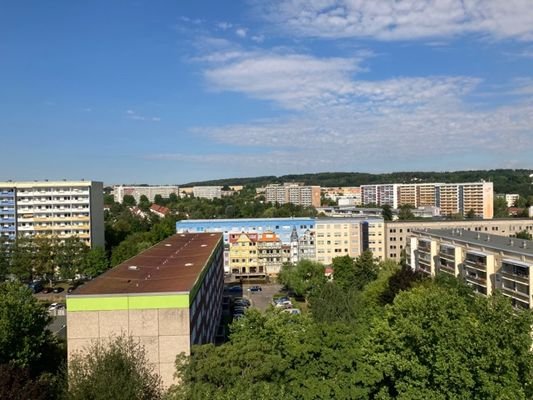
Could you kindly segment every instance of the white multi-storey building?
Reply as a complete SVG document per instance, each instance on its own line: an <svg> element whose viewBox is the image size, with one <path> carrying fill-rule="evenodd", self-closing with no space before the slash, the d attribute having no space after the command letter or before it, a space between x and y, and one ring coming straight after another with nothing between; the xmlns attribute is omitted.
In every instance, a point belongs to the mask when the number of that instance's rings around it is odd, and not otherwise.
<svg viewBox="0 0 533 400"><path fill-rule="evenodd" d="M196 186L194 187L193 188L193 193L194 197L203 198L205 198L211 200L215 198L221 198L222 196L222 186Z"/></svg>
<svg viewBox="0 0 533 400"><path fill-rule="evenodd" d="M60 239L71 237L77 237L90 246L104 246L103 189L103 182L85 181L50 181L36 182L0 182L0 234L12 238L19 236L39 236L56 237Z"/></svg>
<svg viewBox="0 0 533 400"><path fill-rule="evenodd" d="M141 196L146 196L149 201L153 202L157 194L164 198L168 198L172 193L179 195L179 186L127 186L121 185L119 186L115 186L113 189L114 198L116 202L122 203L124 195L130 195L134 197L137 203L139 202Z"/></svg>
<svg viewBox="0 0 533 400"><path fill-rule="evenodd" d="M321 202L321 191L320 186L307 186L289 183L286 183L282 185L276 184L268 185L265 189L265 197L267 202L283 204L290 203L297 205L319 207Z"/></svg>

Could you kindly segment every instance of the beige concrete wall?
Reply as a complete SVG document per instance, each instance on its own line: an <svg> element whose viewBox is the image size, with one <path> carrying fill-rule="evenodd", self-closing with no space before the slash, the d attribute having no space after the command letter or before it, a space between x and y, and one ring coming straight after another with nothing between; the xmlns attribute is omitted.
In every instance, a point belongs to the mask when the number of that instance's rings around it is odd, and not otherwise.
<svg viewBox="0 0 533 400"><path fill-rule="evenodd" d="M160 374L164 385L167 387L174 383L175 363L176 356L182 352L190 354L190 338L189 309L163 309L128 310L108 311L85 311L67 312L67 327L68 353L69 359L75 353L84 351L97 340L106 341L123 333L134 337L144 346L148 360L152 364L154 371Z"/></svg>

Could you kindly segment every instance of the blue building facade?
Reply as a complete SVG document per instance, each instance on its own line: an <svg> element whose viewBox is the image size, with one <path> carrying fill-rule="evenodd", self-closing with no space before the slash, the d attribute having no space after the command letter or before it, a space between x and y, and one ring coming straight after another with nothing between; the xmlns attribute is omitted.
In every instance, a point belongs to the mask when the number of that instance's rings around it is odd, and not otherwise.
<svg viewBox="0 0 533 400"><path fill-rule="evenodd" d="M0 187L0 237L6 237L13 240L16 236L17 231L16 210L16 188L8 188Z"/></svg>
<svg viewBox="0 0 533 400"><path fill-rule="evenodd" d="M305 217L303 218L263 218L241 219L210 219L184 220L176 222L176 229L177 233L187 233L218 232L223 233L224 237L224 241L227 245L229 238L229 234L242 232L251 233L263 233L267 231L271 231L275 233L283 243L289 243L291 239L291 234L294 228L300 237L308 230L313 230L315 226L315 219Z"/></svg>

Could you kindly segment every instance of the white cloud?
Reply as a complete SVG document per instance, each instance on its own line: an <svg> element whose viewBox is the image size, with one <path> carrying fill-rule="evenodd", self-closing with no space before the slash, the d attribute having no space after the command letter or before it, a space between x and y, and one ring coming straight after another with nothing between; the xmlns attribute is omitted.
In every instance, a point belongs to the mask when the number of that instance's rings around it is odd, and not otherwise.
<svg viewBox="0 0 533 400"><path fill-rule="evenodd" d="M243 28L239 28L235 30L236 35L242 38L245 38L247 35L247 29Z"/></svg>
<svg viewBox="0 0 533 400"><path fill-rule="evenodd" d="M227 30L231 28L233 25L231 23L227 22L219 22L217 25L217 27L223 30Z"/></svg>
<svg viewBox="0 0 533 400"><path fill-rule="evenodd" d="M394 40L441 37L446 37L470 33L485 35L498 39L507 38L515 38L523 40L533 40L533 8L531 0L436 0L377 0L276 0L270 3L259 2L257 12L263 17L289 32L301 36L336 38L363 37L370 37L382 40Z"/></svg>
<svg viewBox="0 0 533 400"><path fill-rule="evenodd" d="M128 109L126 112L127 118L132 120L139 121L149 121L158 122L160 121L160 117L149 117L142 115L137 114L134 110Z"/></svg>
<svg viewBox="0 0 533 400"><path fill-rule="evenodd" d="M251 38L251 40L257 43L261 43L263 42L265 38L264 35L260 34L262 35L253 35Z"/></svg>

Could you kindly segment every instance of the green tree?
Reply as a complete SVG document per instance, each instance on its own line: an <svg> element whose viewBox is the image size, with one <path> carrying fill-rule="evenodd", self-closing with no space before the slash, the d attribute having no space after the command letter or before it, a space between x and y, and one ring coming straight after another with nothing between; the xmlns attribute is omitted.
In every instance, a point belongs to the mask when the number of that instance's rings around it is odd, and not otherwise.
<svg viewBox="0 0 533 400"><path fill-rule="evenodd" d="M9 273L10 267L11 251L10 240L0 235L0 282L5 281Z"/></svg>
<svg viewBox="0 0 533 400"><path fill-rule="evenodd" d="M304 296L310 293L314 289L319 287L326 282L326 278L324 274L325 270L324 266L322 264L308 260L301 260L297 264L285 263L282 267L278 279L280 283L281 283L294 292L296 296Z"/></svg>
<svg viewBox="0 0 533 400"><path fill-rule="evenodd" d="M415 219L415 217L412 211L413 207L412 205L408 204L404 204L399 207L399 211L398 216L399 220L411 220Z"/></svg>
<svg viewBox="0 0 533 400"><path fill-rule="evenodd" d="M533 355L530 351L531 343L530 331L533 320L529 310L521 311L512 310L509 300L500 295L490 298L476 297L473 308L457 291L432 285L398 293L392 306L385 308L383 319L376 320L361 344L358 370L355 379L363 386L365 398L391 399L395 398L412 399L493 399L505 397L511 399L529 399L533 397L532 387Z"/></svg>
<svg viewBox="0 0 533 400"><path fill-rule="evenodd" d="M19 367L12 364L0 364L0 399L19 400L51 400L59 397L54 389L46 379L42 379L32 377L28 369Z"/></svg>
<svg viewBox="0 0 533 400"><path fill-rule="evenodd" d="M110 194L104 194L104 205L106 205L110 206L114 204L115 203L114 198L114 196Z"/></svg>
<svg viewBox="0 0 533 400"><path fill-rule="evenodd" d="M80 272L84 275L90 277L95 277L99 275L107 270L109 266L109 262L106 255L104 248L98 246L89 250L84 256L81 264L81 268Z"/></svg>
<svg viewBox="0 0 533 400"><path fill-rule="evenodd" d="M353 258L347 255L344 256L336 257L332 259L333 278L337 286L343 289L347 289L351 287L356 287L356 282L355 263Z"/></svg>
<svg viewBox="0 0 533 400"><path fill-rule="evenodd" d="M149 232L138 232L130 235L116 247L113 249L112 253L111 262L112 266L115 266L147 249L153 245L151 236Z"/></svg>
<svg viewBox="0 0 533 400"><path fill-rule="evenodd" d="M309 296L309 303L312 316L315 321L321 323L329 323L342 322L348 324L352 324L356 319L359 307L358 298L359 292L354 288L350 288L346 289L338 285L336 281L331 282L327 282L316 289Z"/></svg>
<svg viewBox="0 0 533 400"><path fill-rule="evenodd" d="M46 357L52 347L56 345L55 340L47 329L50 318L44 307L38 303L36 299L25 285L18 283L12 282L0 284L0 364L11 363L20 367L35 370L45 369L45 365L54 361Z"/></svg>
<svg viewBox="0 0 533 400"><path fill-rule="evenodd" d="M494 217L497 218L508 218L507 203L504 197L495 196L493 201L493 205Z"/></svg>
<svg viewBox="0 0 533 400"><path fill-rule="evenodd" d="M124 195L123 198L123 205L128 206L134 206L136 205L136 201L134 197L131 195Z"/></svg>
<svg viewBox="0 0 533 400"><path fill-rule="evenodd" d="M381 294L380 298L383 304L388 304L392 303L397 294L402 291L409 290L417 284L425 279L425 275L419 271L415 271L410 267L406 265L402 265L402 267L393 274L388 280L386 289Z"/></svg>
<svg viewBox="0 0 533 400"><path fill-rule="evenodd" d="M160 194L156 194L154 197L154 203L160 206L165 206L166 204L165 200L163 198Z"/></svg>
<svg viewBox="0 0 533 400"><path fill-rule="evenodd" d="M33 280L34 273L33 260L34 244L32 239L28 237L20 237L12 244L11 253L10 266L9 273L16 277L20 280L26 282Z"/></svg>
<svg viewBox="0 0 533 400"><path fill-rule="evenodd" d="M354 266L354 276L353 281L356 289L361 289L374 280L378 277L379 267L370 250L365 250L360 256L355 259Z"/></svg>
<svg viewBox="0 0 533 400"><path fill-rule="evenodd" d="M80 273L82 268L82 264L86 254L90 248L76 237L68 237L60 243L56 245L56 249L57 253L56 257L57 265L59 268L59 272L62 279L74 279L76 275Z"/></svg>
<svg viewBox="0 0 533 400"><path fill-rule="evenodd" d="M519 232L514 236L517 238L527 240L532 240L532 236L527 230L523 230Z"/></svg>
<svg viewBox="0 0 533 400"><path fill-rule="evenodd" d="M178 203L179 199L177 195L174 193L170 193L169 198L169 202L172 203Z"/></svg>
<svg viewBox="0 0 533 400"><path fill-rule="evenodd" d="M98 341L83 352L75 354L69 363L69 375L68 400L154 400L161 399L163 394L160 377L152 369L146 355L145 349L137 341L130 337L119 336L106 345Z"/></svg>
<svg viewBox="0 0 533 400"><path fill-rule="evenodd" d="M141 210L146 211L148 211L151 205L151 203L146 195L141 195L139 201L138 206Z"/></svg>
<svg viewBox="0 0 533 400"><path fill-rule="evenodd" d="M391 206L387 204L386 204L382 206L382 216L385 221L392 221L393 219L393 215Z"/></svg>

